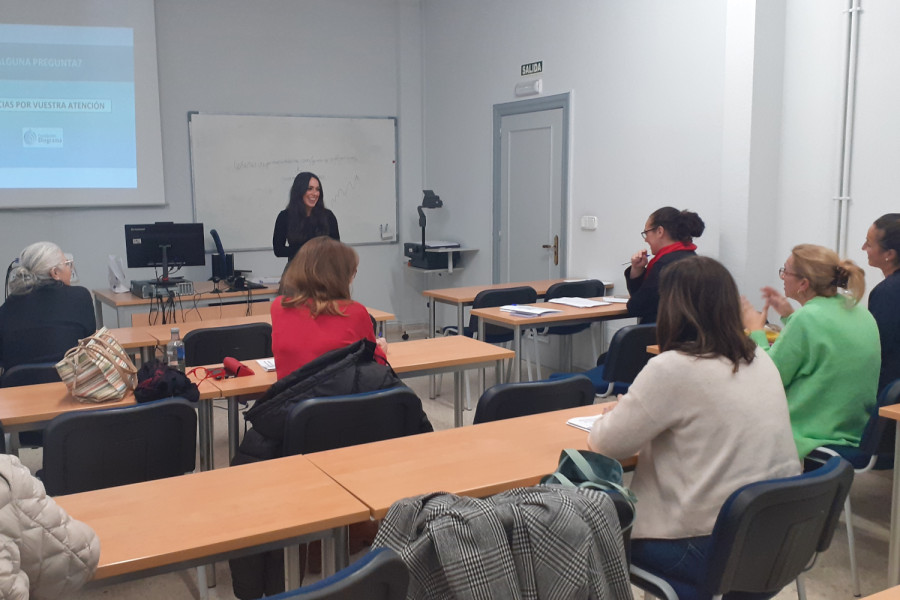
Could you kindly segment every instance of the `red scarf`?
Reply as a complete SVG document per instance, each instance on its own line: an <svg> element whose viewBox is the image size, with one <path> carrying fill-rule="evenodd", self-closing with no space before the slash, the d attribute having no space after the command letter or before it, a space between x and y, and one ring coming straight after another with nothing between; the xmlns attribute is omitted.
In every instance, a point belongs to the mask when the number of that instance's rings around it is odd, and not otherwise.
<svg viewBox="0 0 900 600"><path fill-rule="evenodd" d="M648 274L656 262L663 256L670 253L678 251L694 251L697 247L695 244L691 243L686 244L682 242L676 242L665 247L659 250L648 264L645 271L645 275Z"/></svg>

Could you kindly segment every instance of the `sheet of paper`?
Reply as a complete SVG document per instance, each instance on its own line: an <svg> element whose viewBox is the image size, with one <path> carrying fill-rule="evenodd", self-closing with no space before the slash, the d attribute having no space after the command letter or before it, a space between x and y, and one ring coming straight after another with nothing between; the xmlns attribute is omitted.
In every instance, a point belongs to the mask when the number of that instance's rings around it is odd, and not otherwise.
<svg viewBox="0 0 900 600"><path fill-rule="evenodd" d="M517 316L537 317L547 314L561 312L562 311L556 309L544 308L526 305L506 305L499 308L501 311L510 313Z"/></svg>
<svg viewBox="0 0 900 600"><path fill-rule="evenodd" d="M606 296L602 297L603 302L616 303L627 303L629 298L625 298L613 296Z"/></svg>
<svg viewBox="0 0 900 600"><path fill-rule="evenodd" d="M598 415L580 417L575 417L568 420L567 424L576 428L589 432L596 420L603 417L603 413Z"/></svg>
<svg viewBox="0 0 900 600"><path fill-rule="evenodd" d="M257 359L257 363L267 372L275 371L276 369L275 362L274 358L268 358L264 359Z"/></svg>
<svg viewBox="0 0 900 600"><path fill-rule="evenodd" d="M561 297L548 300L549 303L555 303L578 308L588 308L612 304L607 301L598 301L587 298L573 297Z"/></svg>

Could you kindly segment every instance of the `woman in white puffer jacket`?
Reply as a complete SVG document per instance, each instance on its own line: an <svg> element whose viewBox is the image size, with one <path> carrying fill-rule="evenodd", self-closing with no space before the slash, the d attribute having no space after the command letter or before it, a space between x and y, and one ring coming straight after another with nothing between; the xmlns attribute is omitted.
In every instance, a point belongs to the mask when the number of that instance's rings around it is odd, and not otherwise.
<svg viewBox="0 0 900 600"><path fill-rule="evenodd" d="M92 577L99 560L100 544L95 532L86 524L73 519L45 493L44 485L14 456L0 453L0 600L34 600L63 598L77 590Z"/></svg>

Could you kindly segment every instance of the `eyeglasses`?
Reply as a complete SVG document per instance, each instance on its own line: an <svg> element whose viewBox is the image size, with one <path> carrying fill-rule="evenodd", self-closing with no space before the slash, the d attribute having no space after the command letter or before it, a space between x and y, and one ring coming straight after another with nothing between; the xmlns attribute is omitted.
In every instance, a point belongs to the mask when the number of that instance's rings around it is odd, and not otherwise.
<svg viewBox="0 0 900 600"><path fill-rule="evenodd" d="M790 275L799 278L805 277L798 273L794 272L788 271L783 267L782 267L778 269L779 278L784 279L785 275Z"/></svg>
<svg viewBox="0 0 900 600"><path fill-rule="evenodd" d="M658 229L659 226L655 226L640 232L640 234L645 241L646 241L647 237L647 233L648 233L657 229Z"/></svg>
<svg viewBox="0 0 900 600"><path fill-rule="evenodd" d="M74 265L74 259L68 259L59 264L72 268Z"/></svg>
<svg viewBox="0 0 900 600"><path fill-rule="evenodd" d="M210 369L203 367L194 367L187 372L188 377L193 376L199 378L198 384L207 379L221 380L226 378L227 374L223 366Z"/></svg>

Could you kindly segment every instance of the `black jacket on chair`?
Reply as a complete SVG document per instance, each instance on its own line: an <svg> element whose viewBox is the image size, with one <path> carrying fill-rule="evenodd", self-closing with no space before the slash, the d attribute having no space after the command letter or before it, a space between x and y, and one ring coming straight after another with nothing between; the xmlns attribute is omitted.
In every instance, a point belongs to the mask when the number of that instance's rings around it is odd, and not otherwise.
<svg viewBox="0 0 900 600"><path fill-rule="evenodd" d="M245 434L231 465L243 464L282 457L285 422L296 404L312 398L339 396L391 388L402 384L390 366L377 363L374 357L375 343L364 339L349 346L328 352L275 383L245 414L245 418L252 426ZM283 552L279 550L229 560L235 597L245 600L282 592L284 587ZM433 430L423 412L423 432Z"/></svg>

